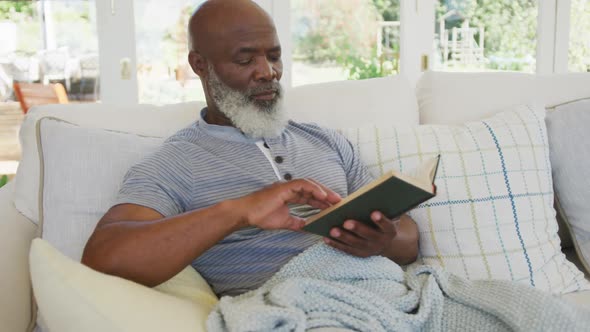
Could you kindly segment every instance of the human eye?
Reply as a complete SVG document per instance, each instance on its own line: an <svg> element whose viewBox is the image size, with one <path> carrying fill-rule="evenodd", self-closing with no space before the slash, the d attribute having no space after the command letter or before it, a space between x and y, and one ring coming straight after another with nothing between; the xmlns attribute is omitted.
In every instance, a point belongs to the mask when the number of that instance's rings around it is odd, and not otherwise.
<svg viewBox="0 0 590 332"><path fill-rule="evenodd" d="M274 53L269 55L269 60L273 62L277 62L281 60L281 53Z"/></svg>
<svg viewBox="0 0 590 332"><path fill-rule="evenodd" d="M238 65L245 66L250 65L253 61L253 59L251 58L246 58L242 59L238 59L234 62L237 63Z"/></svg>

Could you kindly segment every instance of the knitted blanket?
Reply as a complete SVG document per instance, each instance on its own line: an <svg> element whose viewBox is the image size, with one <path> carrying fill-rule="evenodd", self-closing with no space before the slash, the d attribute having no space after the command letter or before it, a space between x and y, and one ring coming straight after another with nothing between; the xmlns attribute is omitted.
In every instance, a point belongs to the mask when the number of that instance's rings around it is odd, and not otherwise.
<svg viewBox="0 0 590 332"><path fill-rule="evenodd" d="M467 281L433 266L415 265L404 272L398 265L383 257L359 258L340 252L322 243L313 246L294 258L261 287L236 297L223 297L208 317L207 326L209 331L304 331L308 329L323 327L335 327L361 331L463 331L467 330L488 331L584 331L590 329L590 312L577 308L554 296L523 285L505 281Z"/></svg>

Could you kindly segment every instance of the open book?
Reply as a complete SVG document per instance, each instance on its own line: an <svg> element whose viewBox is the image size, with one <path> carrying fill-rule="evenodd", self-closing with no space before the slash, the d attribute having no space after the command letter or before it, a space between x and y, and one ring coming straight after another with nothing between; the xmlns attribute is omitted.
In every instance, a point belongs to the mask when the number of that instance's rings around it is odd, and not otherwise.
<svg viewBox="0 0 590 332"><path fill-rule="evenodd" d="M329 231L334 227L340 226L347 220L356 220L371 226L376 227L369 215L374 211L379 211L389 218L396 218L420 204L428 200L436 195L436 187L434 183L440 159L440 155L422 163L410 176L394 171L388 172L381 177L362 187L336 204L307 219L303 230L329 238Z"/></svg>

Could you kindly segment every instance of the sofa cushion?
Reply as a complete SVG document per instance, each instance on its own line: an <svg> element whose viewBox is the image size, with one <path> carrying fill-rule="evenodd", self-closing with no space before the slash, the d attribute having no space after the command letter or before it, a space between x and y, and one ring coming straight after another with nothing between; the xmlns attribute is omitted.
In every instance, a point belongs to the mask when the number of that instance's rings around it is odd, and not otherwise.
<svg viewBox="0 0 590 332"><path fill-rule="evenodd" d="M564 293L590 288L582 273L572 264L566 260L560 249L555 212L552 207L553 195L546 130L543 109L535 111L526 106L520 106L487 119L456 126L444 125L424 125L413 127L380 126L355 128L343 130L345 134L359 149L363 160L374 175L378 176L391 169L408 173L423 160L441 154L441 163L438 170L436 184L439 192L436 197L413 210L410 214L417 223L420 231L420 248L421 262L442 266L449 271L468 279L497 279L514 280L554 293Z"/></svg>
<svg viewBox="0 0 590 332"><path fill-rule="evenodd" d="M543 107L552 107L558 104L577 99L590 97L590 73L579 73L544 75L503 72L487 73L465 73L427 72L420 79L416 88L416 94L419 106L420 124L460 124L466 121L478 120L491 115L500 109L521 104L535 103Z"/></svg>
<svg viewBox="0 0 590 332"><path fill-rule="evenodd" d="M293 119L302 122L313 122L326 127L337 128L374 123L377 119L391 123L397 123L401 125L418 125L418 107L413 89L408 80L402 74L391 77L353 81L343 81L309 85L294 88L286 94L286 106Z"/></svg>
<svg viewBox="0 0 590 332"><path fill-rule="evenodd" d="M29 221L16 210L13 203L14 191L14 181L10 181L0 189L0 269L1 273L0 282L0 313L1 331L27 331L31 318L31 300L32 294L30 286L29 270L27 261L31 240L35 237L37 226Z"/></svg>
<svg viewBox="0 0 590 332"><path fill-rule="evenodd" d="M125 173L134 164L138 162L146 155L156 150L163 142L165 138L145 136L102 129L78 126L53 117L46 117L38 121L38 137L41 159L41 218L39 224L39 235L67 257L76 261L80 261L85 244L99 220L113 204ZM42 307L37 321L42 327L44 322L48 324ZM204 288L211 292L206 282Z"/></svg>
<svg viewBox="0 0 590 332"><path fill-rule="evenodd" d="M50 116L92 128L102 128L146 135L164 137L169 136L197 119L200 111L205 104L195 102L159 107L148 105L125 106L121 105L89 104L48 105L33 108L27 113L19 133L22 155L15 180L15 206L20 212L35 223L39 222L39 162L36 129L37 120Z"/></svg>
<svg viewBox="0 0 590 332"><path fill-rule="evenodd" d="M120 278L102 274L66 257L48 243L40 239L35 239L31 247L30 256L30 266L33 288L46 330L67 332L89 331L206 331L205 322L210 311L217 301L216 297L209 290L206 283L189 267L167 282L153 289Z"/></svg>
<svg viewBox="0 0 590 332"><path fill-rule="evenodd" d="M549 113L546 120L549 137L555 191L557 195L560 209L572 237L575 248L585 269L590 273L590 207L588 203L590 199L590 130L590 99L588 99L556 107L554 111Z"/></svg>
<svg viewBox="0 0 590 332"><path fill-rule="evenodd" d="M42 217L40 221L40 235L67 256L75 260L80 260L84 246L99 220L113 204L126 171L148 154L155 151L163 142L163 138L116 132L97 128L80 127L54 118L43 118L39 123L39 142L42 155Z"/></svg>

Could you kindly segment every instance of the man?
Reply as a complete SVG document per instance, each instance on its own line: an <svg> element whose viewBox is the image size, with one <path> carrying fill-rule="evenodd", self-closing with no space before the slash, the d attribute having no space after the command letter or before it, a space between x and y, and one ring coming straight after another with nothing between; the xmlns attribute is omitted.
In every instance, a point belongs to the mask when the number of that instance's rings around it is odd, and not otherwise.
<svg viewBox="0 0 590 332"><path fill-rule="evenodd" d="M307 207L326 208L370 181L370 177L349 142L337 133L316 126L288 121L281 105L283 92L279 83L282 73L281 48L272 19L251 0L211 0L202 5L190 19L191 48L188 59L193 70L202 80L207 102L199 121L169 138L159 150L131 169L126 176L116 203L99 222L86 246L82 261L96 270L126 278L148 286L155 286L172 277L190 264L200 272L218 295L236 295L260 286L293 257L322 238L300 231L304 224L302 214ZM418 232L415 224L407 215L395 222L375 211L371 216L378 228L372 228L353 220L343 220L343 226L331 230L331 239L323 239L328 245L357 256L383 255L402 265L414 261L418 250Z"/></svg>

